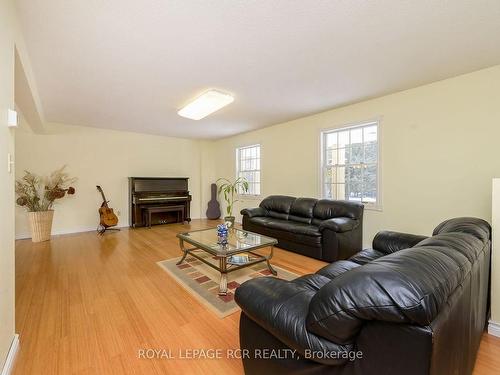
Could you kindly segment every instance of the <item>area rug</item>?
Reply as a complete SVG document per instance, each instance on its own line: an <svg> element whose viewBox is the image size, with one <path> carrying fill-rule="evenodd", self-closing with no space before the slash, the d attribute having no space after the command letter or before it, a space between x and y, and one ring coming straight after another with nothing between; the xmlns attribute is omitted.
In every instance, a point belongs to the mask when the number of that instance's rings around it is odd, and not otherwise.
<svg viewBox="0 0 500 375"><path fill-rule="evenodd" d="M263 262L228 273L228 292L226 296L218 296L219 287L220 273L214 269L195 258L188 255L182 264L176 265L181 257L165 260L157 263L161 267L191 294L220 317L223 318L239 310L239 308L234 300L234 291L245 281L258 277L274 277L268 269L266 263ZM272 266L278 273L276 277L281 279L290 280L297 278L299 275L292 273L274 265ZM203 251L197 251L196 255L204 257L208 261L215 262L215 258Z"/></svg>

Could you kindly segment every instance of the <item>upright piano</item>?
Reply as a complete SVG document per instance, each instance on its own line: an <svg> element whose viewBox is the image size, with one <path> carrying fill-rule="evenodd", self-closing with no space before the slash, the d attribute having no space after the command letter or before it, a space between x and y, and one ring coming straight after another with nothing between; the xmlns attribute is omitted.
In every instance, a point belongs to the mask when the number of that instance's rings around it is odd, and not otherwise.
<svg viewBox="0 0 500 375"><path fill-rule="evenodd" d="M188 189L188 178L184 177L129 177L129 212L130 218L129 222L131 227L140 227L145 225L143 214L144 209L148 207L169 206L184 206L183 218L187 221L191 221L190 214L190 208L191 196ZM156 215L152 219L152 224L160 224L173 222L177 222L177 216L166 213Z"/></svg>

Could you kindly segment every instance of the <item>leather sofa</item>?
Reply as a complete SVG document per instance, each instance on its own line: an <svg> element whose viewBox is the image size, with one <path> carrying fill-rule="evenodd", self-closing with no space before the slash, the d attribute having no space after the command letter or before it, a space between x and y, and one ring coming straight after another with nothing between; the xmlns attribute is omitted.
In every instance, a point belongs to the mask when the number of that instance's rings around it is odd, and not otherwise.
<svg viewBox="0 0 500 375"><path fill-rule="evenodd" d="M242 358L246 375L264 374L421 375L472 375L476 355L487 320L491 245L489 223L476 218L457 218L443 222L435 228L432 238L393 232L379 232L373 240L373 248L364 250L347 260L334 262L315 273L289 281L272 278L258 278L245 282L236 290L235 299L242 310L240 325L240 345L247 357Z"/></svg>
<svg viewBox="0 0 500 375"><path fill-rule="evenodd" d="M360 251L362 247L362 230L364 205L356 202L323 199L319 200L312 198L298 198L287 196L273 195L264 199L258 208L250 208L241 210L243 229L272 237L277 239L279 247L314 258L331 262L340 259L345 259Z"/></svg>

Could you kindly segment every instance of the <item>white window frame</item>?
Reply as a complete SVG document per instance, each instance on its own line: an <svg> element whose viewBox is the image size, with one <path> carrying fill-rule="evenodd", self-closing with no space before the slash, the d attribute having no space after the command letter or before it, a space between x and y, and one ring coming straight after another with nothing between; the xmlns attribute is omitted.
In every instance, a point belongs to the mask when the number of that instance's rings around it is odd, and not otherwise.
<svg viewBox="0 0 500 375"><path fill-rule="evenodd" d="M259 172L259 188L260 194L245 193L240 191L238 193L239 196L248 198L250 197L259 198L262 194L262 147L260 143L248 145L241 146L236 148L236 174L236 178L240 178L240 172L242 172L240 169L240 155L241 151L246 149L258 147L259 149L259 162L260 168L253 170L246 170L243 172Z"/></svg>
<svg viewBox="0 0 500 375"><path fill-rule="evenodd" d="M376 125L377 127L377 188L376 203L368 202L363 202L365 209L378 211L382 211L382 186L381 179L382 181L381 164L381 133L382 135L381 126L381 117L373 119L332 128L322 129L320 132L320 145L319 149L320 155L319 169L320 181L320 197L325 199L325 160L326 156L325 143L325 135L331 133L339 132Z"/></svg>

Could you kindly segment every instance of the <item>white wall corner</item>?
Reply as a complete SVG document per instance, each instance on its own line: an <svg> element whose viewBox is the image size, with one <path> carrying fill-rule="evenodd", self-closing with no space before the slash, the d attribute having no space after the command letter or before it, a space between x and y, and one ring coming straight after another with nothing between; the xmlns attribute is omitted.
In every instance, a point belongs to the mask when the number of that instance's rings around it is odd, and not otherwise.
<svg viewBox="0 0 500 375"><path fill-rule="evenodd" d="M488 334L492 335L493 336L500 337L500 323L496 322L490 320L488 326Z"/></svg>
<svg viewBox="0 0 500 375"><path fill-rule="evenodd" d="M10 375L12 371L17 352L18 352L19 348L19 335L15 334L10 347L5 363L2 370L1 375Z"/></svg>

